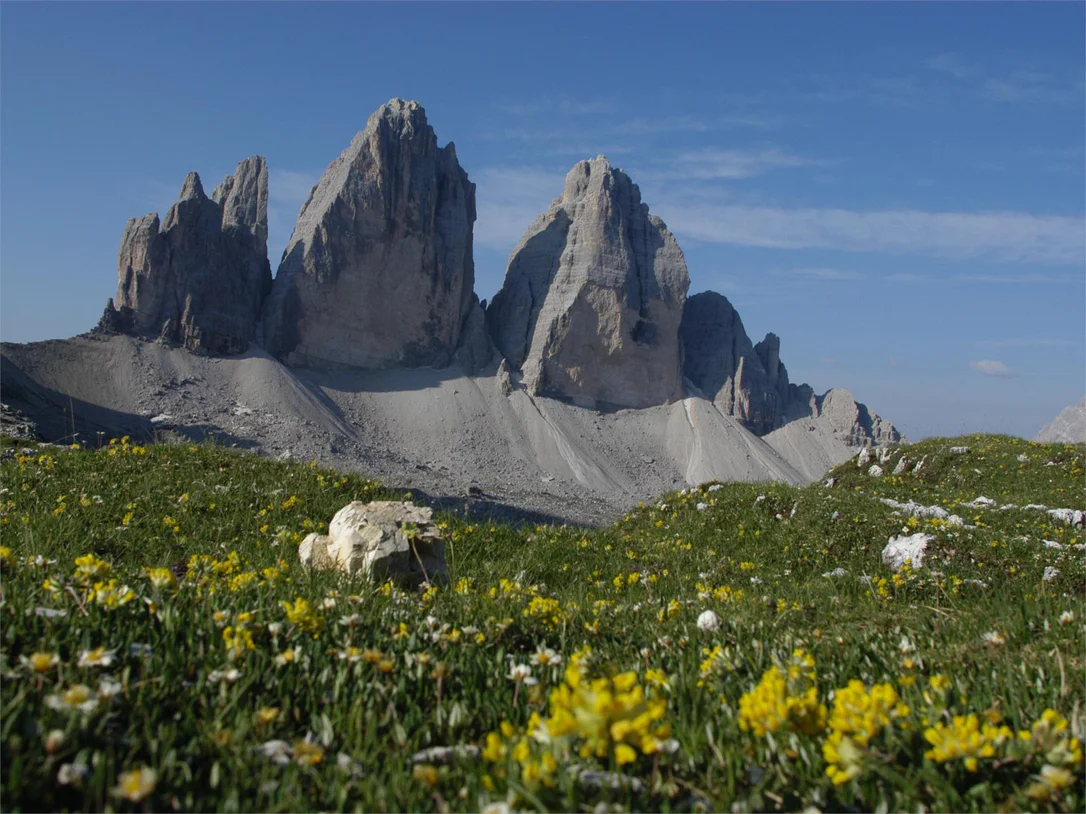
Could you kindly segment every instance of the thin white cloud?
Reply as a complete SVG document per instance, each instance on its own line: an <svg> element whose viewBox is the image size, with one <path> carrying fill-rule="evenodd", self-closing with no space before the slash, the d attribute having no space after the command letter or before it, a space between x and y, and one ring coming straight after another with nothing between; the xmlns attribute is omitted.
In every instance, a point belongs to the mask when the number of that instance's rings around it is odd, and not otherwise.
<svg viewBox="0 0 1086 814"><path fill-rule="evenodd" d="M924 61L924 67L930 70L948 74L959 80L964 80L974 76L979 72L977 66L967 60L959 53L949 52L932 57Z"/></svg>
<svg viewBox="0 0 1086 814"><path fill-rule="evenodd" d="M841 209L784 209L767 207L664 203L657 211L677 235L713 243L785 249L823 248L854 252L888 252L960 258L987 258L1007 262L1022 262L1082 266L1086 250L1086 225L1081 217L1039 215L1012 212L984 213L928 212L911 210L864 212Z"/></svg>
<svg viewBox="0 0 1086 814"><path fill-rule="evenodd" d="M995 360L981 360L977 361L972 361L968 364L972 369L986 376L1005 378L1013 378L1021 375L1020 373L1011 369L1001 361Z"/></svg>
<svg viewBox="0 0 1086 814"><path fill-rule="evenodd" d="M732 180L754 177L777 169L813 166L822 163L775 148L769 148L748 150L736 149L709 149L682 151L663 167L638 173L638 177L648 180L676 180L681 179L704 180Z"/></svg>
<svg viewBox="0 0 1086 814"><path fill-rule="evenodd" d="M299 209L319 179L320 174L315 172L277 169L271 168L269 172L269 197L271 201L286 204L294 204Z"/></svg>
<svg viewBox="0 0 1086 814"><path fill-rule="evenodd" d="M819 280L839 281L846 280L856 280L863 279L864 276L856 272L847 271L831 268L795 268L781 270L775 273L787 276L791 276Z"/></svg>
<svg viewBox="0 0 1086 814"><path fill-rule="evenodd" d="M1072 341L1064 339L1036 338L1012 338L1010 339L998 339L980 340L976 344L989 347L1049 347L1070 346L1074 344Z"/></svg>
<svg viewBox="0 0 1086 814"><path fill-rule="evenodd" d="M474 239L477 244L499 250L511 250L535 218L549 208L551 202L563 192L565 174L528 167L488 167L481 170L474 178L476 186L477 219L474 230Z"/></svg>

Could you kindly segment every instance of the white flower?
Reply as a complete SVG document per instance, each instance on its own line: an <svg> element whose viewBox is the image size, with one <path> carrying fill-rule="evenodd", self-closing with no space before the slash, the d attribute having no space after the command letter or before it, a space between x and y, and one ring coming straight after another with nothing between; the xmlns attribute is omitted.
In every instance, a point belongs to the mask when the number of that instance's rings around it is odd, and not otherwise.
<svg viewBox="0 0 1086 814"><path fill-rule="evenodd" d="M226 670L215 670L208 674L208 683L214 684L224 681L230 683L235 682L241 678L242 674L239 669L233 668Z"/></svg>
<svg viewBox="0 0 1086 814"><path fill-rule="evenodd" d="M288 765L291 761L291 747L287 742L280 740L270 740L254 748L261 751L266 758L279 765Z"/></svg>
<svg viewBox="0 0 1086 814"><path fill-rule="evenodd" d="M1045 568L1042 578L1042 582L1048 582L1057 578L1060 573L1059 569L1051 566Z"/></svg>
<svg viewBox="0 0 1086 814"><path fill-rule="evenodd" d="M53 619L54 618L60 618L66 616L67 612L63 610L59 610L45 607L35 607L33 611L34 614L40 617Z"/></svg>
<svg viewBox="0 0 1086 814"><path fill-rule="evenodd" d="M278 666L284 666L288 664L299 662L301 655L301 651L300 647L294 647L296 648L286 650L280 653L275 657L275 661Z"/></svg>
<svg viewBox="0 0 1086 814"><path fill-rule="evenodd" d="M267 627L268 631L271 636L276 637L281 634L283 628L283 624L279 622L270 623Z"/></svg>
<svg viewBox="0 0 1086 814"><path fill-rule="evenodd" d="M348 754L341 752L337 754L337 769L342 773L356 777L363 775L363 768L360 762L356 761Z"/></svg>
<svg viewBox="0 0 1086 814"><path fill-rule="evenodd" d="M991 646L1000 646L1006 643L1006 639L1002 634L997 631L990 631L983 634L982 638L985 643Z"/></svg>
<svg viewBox="0 0 1086 814"><path fill-rule="evenodd" d="M1059 621L1061 625L1066 625L1072 623L1074 620L1074 613L1071 611L1066 611L1060 614Z"/></svg>
<svg viewBox="0 0 1086 814"><path fill-rule="evenodd" d="M696 511L703 511L708 508L709 504L704 502L700 502L696 504Z"/></svg>
<svg viewBox="0 0 1086 814"><path fill-rule="evenodd" d="M323 599L321 605L323 609L327 610L331 610L335 608L336 604L336 599L332 597L327 597Z"/></svg>
<svg viewBox="0 0 1086 814"><path fill-rule="evenodd" d="M538 648L536 653L531 657L531 664L538 666L556 666L562 663L562 656L550 648Z"/></svg>
<svg viewBox="0 0 1086 814"><path fill-rule="evenodd" d="M701 631L708 632L713 632L718 630L720 626L720 619L714 611L710 610L706 610L699 615L697 621L697 626Z"/></svg>
<svg viewBox="0 0 1086 814"><path fill-rule="evenodd" d="M134 770L122 773L118 778L118 784L113 791L114 795L133 802L139 802L143 800L153 792L157 781L157 776L154 770L146 767L142 767Z"/></svg>
<svg viewBox="0 0 1086 814"><path fill-rule="evenodd" d="M903 636L899 644L899 650L903 655L907 655L916 652L916 647L907 636Z"/></svg>
<svg viewBox="0 0 1086 814"><path fill-rule="evenodd" d="M57 783L60 785L71 785L77 788L81 787L84 779L90 775L90 770L88 765L80 762L68 763L61 765L57 775Z"/></svg>
<svg viewBox="0 0 1086 814"><path fill-rule="evenodd" d="M750 577L750 585L760 585L764 582L761 578L754 576Z"/></svg>
<svg viewBox="0 0 1086 814"><path fill-rule="evenodd" d="M66 736L64 731L59 729L53 729L45 737L44 742L46 753L50 755L54 754L62 747L66 740Z"/></svg>
<svg viewBox="0 0 1086 814"><path fill-rule="evenodd" d="M353 614L339 618L339 622L340 624L349 628L360 627L363 623L363 617L358 614Z"/></svg>
<svg viewBox="0 0 1086 814"><path fill-rule="evenodd" d="M107 678L101 680L97 691L98 699L106 701L111 699L122 691L123 687L121 683Z"/></svg>
<svg viewBox="0 0 1086 814"><path fill-rule="evenodd" d="M1061 544L1055 541L1047 540L1042 540L1044 546L1049 549L1060 550L1064 547Z"/></svg>
<svg viewBox="0 0 1086 814"><path fill-rule="evenodd" d="M848 572L843 568L839 567L831 571L823 573L822 576L827 578L848 576Z"/></svg>
<svg viewBox="0 0 1086 814"><path fill-rule="evenodd" d="M113 662L116 650L108 651L102 647L91 650L84 650L80 652L78 663L78 667L109 667Z"/></svg>
<svg viewBox="0 0 1086 814"><path fill-rule="evenodd" d="M532 686L539 682L531 674L531 666L524 664L513 665L507 678L518 684L522 683L528 686Z"/></svg>
<svg viewBox="0 0 1086 814"><path fill-rule="evenodd" d="M59 694L46 695L45 702L46 706L59 711L78 711L88 715L98 707L98 700L87 685L72 685L69 689Z"/></svg>

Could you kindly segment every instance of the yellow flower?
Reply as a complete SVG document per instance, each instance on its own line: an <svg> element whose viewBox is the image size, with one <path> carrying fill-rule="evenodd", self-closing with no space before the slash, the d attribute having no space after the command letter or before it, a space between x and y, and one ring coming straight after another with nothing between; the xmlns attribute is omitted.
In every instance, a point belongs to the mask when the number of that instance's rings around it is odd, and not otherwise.
<svg viewBox="0 0 1086 814"><path fill-rule="evenodd" d="M979 759L995 757L997 748L1014 735L1007 726L996 727L990 724L981 725L978 718L974 713L967 716L954 716L949 727L942 721L924 731L924 737L933 748L925 752L925 758L941 763L961 758L969 772L977 772Z"/></svg>
<svg viewBox="0 0 1086 814"><path fill-rule="evenodd" d="M60 663L59 655L55 653L35 652L28 657L24 656L20 656L20 661L28 670L41 675Z"/></svg>
<svg viewBox="0 0 1086 814"><path fill-rule="evenodd" d="M163 591L167 590L172 591L176 591L178 587L177 577L170 568L144 567L143 572L153 587L158 590Z"/></svg>
<svg viewBox="0 0 1086 814"><path fill-rule="evenodd" d="M141 767L121 774L118 779L118 784L113 791L115 795L133 802L141 802L152 793L156 785L157 779L156 773L151 768Z"/></svg>
<svg viewBox="0 0 1086 814"><path fill-rule="evenodd" d="M265 706L256 711L253 716L254 722L257 726L264 726L277 720L280 711L278 707Z"/></svg>
<svg viewBox="0 0 1086 814"><path fill-rule="evenodd" d="M929 678L929 683L932 689L937 692L944 692L949 689L950 689L951 685L949 678L942 674L938 674Z"/></svg>
<svg viewBox="0 0 1086 814"><path fill-rule="evenodd" d="M87 554L73 560L76 566L74 574L76 580L85 584L105 578L111 570L111 565L107 562L98 558L92 554Z"/></svg>
<svg viewBox="0 0 1086 814"><path fill-rule="evenodd" d="M302 766L312 766L323 762L324 750L321 745L305 740L298 740L294 742L292 749L295 762Z"/></svg>
<svg viewBox="0 0 1086 814"><path fill-rule="evenodd" d="M323 628L324 620L316 612L307 600L298 597L293 604L286 602L280 603L285 610L289 622L305 632L316 634Z"/></svg>
<svg viewBox="0 0 1086 814"><path fill-rule="evenodd" d="M412 776L414 780L432 788L438 785L440 781L440 776L438 770L433 766L429 764L418 764L413 767Z"/></svg>
<svg viewBox="0 0 1086 814"><path fill-rule="evenodd" d="M107 582L96 582L93 587L88 593L88 599L99 605L111 610L127 604L137 597L135 593L128 585L119 585L117 579L111 579Z"/></svg>
<svg viewBox="0 0 1086 814"><path fill-rule="evenodd" d="M811 685L815 678L813 659L799 649L794 653L788 669L788 681L777 666L773 666L764 674L758 686L740 698L739 727L744 731L751 731L757 737L783 729L790 729L810 735L825 729L826 707L818 701L816 688Z"/></svg>

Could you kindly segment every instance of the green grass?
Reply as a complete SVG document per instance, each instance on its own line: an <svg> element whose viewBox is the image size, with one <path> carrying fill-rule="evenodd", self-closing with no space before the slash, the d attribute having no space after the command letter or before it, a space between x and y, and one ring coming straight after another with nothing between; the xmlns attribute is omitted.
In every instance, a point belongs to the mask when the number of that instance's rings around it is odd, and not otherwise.
<svg viewBox="0 0 1086 814"><path fill-rule="evenodd" d="M115 445L98 451L42 449L2 464L2 643L2 785L5 810L473 810L504 800L515 809L590 810L603 801L627 810L913 810L1083 810L1082 754L1069 739L1084 736L1084 534L1039 510L974 509L960 504L983 495L1002 503L1084 508L1084 449L991 436L926 440L903 448L911 462L926 457L921 472L873 478L850 461L834 472L834 487L730 484L665 495L604 529L497 526L438 515L447 535L451 585L412 594L299 568L296 545L349 501L393 498L380 484L299 464L273 462L215 447ZM826 774L835 692L852 681L889 685L909 711L890 716L866 744L853 732L855 777L836 786ZM740 702L775 664L787 671L798 648L816 664L813 681L795 669L785 691L795 704L809 688L831 718L803 728L794 716L766 735L743 728ZM938 723L975 713L980 723L1028 731L1048 708L1070 722L1046 741L996 738L972 771L964 756L939 761L924 733ZM880 558L889 536L921 531L933 534L922 568L895 574ZM578 658L582 689L616 691L597 744L587 696L559 692L570 660ZM108 563L124 603L110 608L78 574L74 559L89 553ZM53 709L46 699L80 683L95 690L104 678L120 685L89 714ZM897 515L878 498L942 506L974 529ZM408 758L423 748L464 744L487 750L483 755L413 768ZM155 771L155 786L140 803L116 795L120 773L140 767ZM533 667L534 687L509 679L512 664L527 664L540 647L560 653L561 667ZM577 778L575 767L617 772L629 780L601 789ZM181 577L178 591L154 588L142 568L173 568ZM315 633L291 622L282 602L309 601ZM78 667L80 652L100 647L116 653L109 667ZM38 675L22 661L34 652L56 654L60 662ZM281 764L268 759L261 745L278 739L294 747ZM719 629L701 632L695 620L706 609L718 613ZM526 737L537 715L554 738ZM58 783L72 774L71 764L87 768L80 783ZM236 682L210 680L213 670L239 672ZM674 743L656 753L645 732ZM580 716L571 728L560 726L564 709ZM291 665L275 661L287 650L298 654ZM646 698L622 693L633 680Z"/></svg>

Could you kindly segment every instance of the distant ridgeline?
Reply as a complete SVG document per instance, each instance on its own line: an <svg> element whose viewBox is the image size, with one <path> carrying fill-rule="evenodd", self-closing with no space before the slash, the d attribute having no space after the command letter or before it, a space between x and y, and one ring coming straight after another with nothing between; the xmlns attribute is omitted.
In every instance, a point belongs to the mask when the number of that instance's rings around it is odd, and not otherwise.
<svg viewBox="0 0 1086 814"><path fill-rule="evenodd" d="M268 171L263 157L248 158L207 197L196 173L190 173L164 221L152 214L127 222L119 255L118 288L96 330L175 342L195 354L240 354L254 341L287 365L322 369L410 367L460 365L469 376L496 369L510 387L596 409L644 408L699 394L761 436L797 418L825 417L851 445L900 441L896 428L838 389L818 397L810 386L790 383L774 333L753 345L729 300L713 291L687 297L689 278L683 252L662 220L649 212L635 183L601 156L577 163L568 173L561 195L530 225L511 255L502 289L488 306L474 294L473 225L476 217L475 190L450 143L442 148L419 103L395 98L378 109L316 184L301 210L273 282L267 257Z"/></svg>

